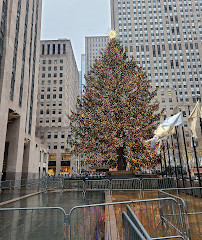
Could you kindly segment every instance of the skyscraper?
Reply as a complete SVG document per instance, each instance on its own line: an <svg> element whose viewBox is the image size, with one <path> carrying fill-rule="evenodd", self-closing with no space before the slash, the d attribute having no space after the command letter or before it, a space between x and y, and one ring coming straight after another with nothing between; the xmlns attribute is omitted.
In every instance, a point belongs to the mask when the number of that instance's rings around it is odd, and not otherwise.
<svg viewBox="0 0 202 240"><path fill-rule="evenodd" d="M166 0L115 0L111 0L111 14L112 26L118 34L119 38L122 42L124 47L128 52L129 57L133 56L142 67L146 70L153 89L159 86L158 96L161 108L165 108L165 113L170 114L172 109L176 106L173 102L173 97L176 98L178 104L188 104L193 105L197 99L201 101L201 90L202 73L201 66L202 52L201 43L202 35L201 37L202 30L200 20L201 5L200 0ZM171 92L177 95L170 98L168 92Z"/></svg>
<svg viewBox="0 0 202 240"><path fill-rule="evenodd" d="M74 167L67 149L66 141L68 134L71 134L69 127L69 121L68 117L72 111L76 112L76 100L79 95L79 74L70 40L64 40L53 40L41 41L40 59L38 103L37 116L37 134L48 146L50 155L49 156L49 174L54 174L58 175L62 172L68 172L76 170Z"/></svg>
<svg viewBox="0 0 202 240"><path fill-rule="evenodd" d="M0 2L0 129L1 133L0 144L0 173L2 173L2 179L16 179L37 177L39 170L39 163L36 158L36 151L37 145L35 141L36 108L37 100L38 78L39 45L41 26L41 20L42 0L23 0L25 1L17 0L13 1L9 0L4 0Z"/></svg>
<svg viewBox="0 0 202 240"><path fill-rule="evenodd" d="M201 11L201 0L111 0L111 17L112 29L116 30L119 39L122 43L123 47L127 50L129 58L134 57L147 73L152 89L159 87L157 98L160 103L160 110L164 108L164 118L168 117L180 111L179 107L181 108L184 124L185 136L190 137L190 130L188 127L187 117L189 116L189 105L191 111L197 100L201 102L202 86L202 70L201 66L202 52L201 42L202 38ZM199 124L198 125L198 132L201 137ZM187 138L187 142L190 144L190 138ZM183 139L181 139L181 146L183 146Z"/></svg>
<svg viewBox="0 0 202 240"><path fill-rule="evenodd" d="M108 36L93 36L89 37L85 37L85 73L87 74L90 69L93 65L95 61L95 59L99 57L100 55L101 50L106 47L106 46L108 42L109 41Z"/></svg>

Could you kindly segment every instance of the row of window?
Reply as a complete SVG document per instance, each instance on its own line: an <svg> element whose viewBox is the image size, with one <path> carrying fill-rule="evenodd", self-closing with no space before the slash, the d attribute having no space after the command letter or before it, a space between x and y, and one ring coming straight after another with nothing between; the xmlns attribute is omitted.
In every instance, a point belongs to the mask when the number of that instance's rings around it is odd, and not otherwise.
<svg viewBox="0 0 202 240"><path fill-rule="evenodd" d="M60 54L58 55L62 54L66 54L66 44L52 44L52 47L51 44L46 44L48 45L42 44L42 55L48 55L53 54L51 55ZM57 49L56 48L57 45ZM55 51L57 50L57 52Z"/></svg>
<svg viewBox="0 0 202 240"><path fill-rule="evenodd" d="M53 149L59 149L59 147L62 148L60 149L64 149L65 147L65 142L61 142L60 145L60 146L59 145L59 143L55 142L53 144ZM50 150L52 144L48 142L47 145Z"/></svg>
<svg viewBox="0 0 202 240"><path fill-rule="evenodd" d="M47 60L42 60L42 64L46 64L46 63L50 64L54 63L55 64L59 63L58 62L62 64L63 63L63 59L58 60L56 59L54 60L49 60L45 61Z"/></svg>
<svg viewBox="0 0 202 240"><path fill-rule="evenodd" d="M48 109L47 108L45 112L42 108L40 111L40 114L47 113L45 114L50 114L50 110ZM53 109L52 112L52 114L56 114L56 109ZM59 109L58 112L58 114L62 114L62 109Z"/></svg>
<svg viewBox="0 0 202 240"><path fill-rule="evenodd" d="M51 78L51 76L55 77L60 76L58 77L63 77L63 73L59 73L61 74L54 73L52 76L51 73L48 73L47 76L49 78ZM42 73L42 78L45 78L46 76L46 74L44 73Z"/></svg>
<svg viewBox="0 0 202 240"><path fill-rule="evenodd" d="M57 87L53 87L52 90L52 91L56 92L58 88L58 91L62 91L64 89L62 87L58 87L57 89ZM51 91L51 87L47 87L47 92L50 92ZM45 89L43 86L41 89L41 92L44 92L45 90Z"/></svg>
<svg viewBox="0 0 202 240"><path fill-rule="evenodd" d="M51 119L52 123L56 123L56 121L57 121L55 117L52 117L52 121ZM61 123L62 122L62 118L60 117L58 117L58 123ZM49 117L48 119L47 117L45 120L46 123L49 123L50 121ZM42 123L43 123L44 119L42 118L41 117L39 122Z"/></svg>
<svg viewBox="0 0 202 240"><path fill-rule="evenodd" d="M52 133L51 132L47 132L47 138L50 139L52 135ZM58 132L54 132L53 135L54 138L58 138ZM65 133L63 130L60 135L62 137L60 138L65 138Z"/></svg>
<svg viewBox="0 0 202 240"><path fill-rule="evenodd" d="M46 106L50 106L50 102L48 100L46 103ZM52 104L52 106L56 106L56 101L53 101ZM62 106L62 101L59 101L58 104L58 106ZM40 102L40 105L43 106L44 106L44 102Z"/></svg>
<svg viewBox="0 0 202 240"><path fill-rule="evenodd" d="M53 83L55 86L57 84L57 80L53 80L52 84ZM49 86L51 84L51 80L48 80L47 83ZM43 85L45 85L45 80L42 80L41 83ZM59 84L62 84L63 82L63 80L59 80Z"/></svg>
<svg viewBox="0 0 202 240"><path fill-rule="evenodd" d="M56 66L52 67L54 68L50 67L47 68L49 72L50 71L52 70L57 71L58 69L58 67ZM42 71L46 71L46 67L42 67ZM60 66L59 69L62 70L63 70L63 66Z"/></svg>
<svg viewBox="0 0 202 240"><path fill-rule="evenodd" d="M53 94L52 97L54 99L58 98L57 97L57 94ZM51 95L49 94L47 94L47 99L51 99ZM58 96L61 100L62 98L62 94L58 94ZM42 93L41 98L42 99L44 99L44 95Z"/></svg>

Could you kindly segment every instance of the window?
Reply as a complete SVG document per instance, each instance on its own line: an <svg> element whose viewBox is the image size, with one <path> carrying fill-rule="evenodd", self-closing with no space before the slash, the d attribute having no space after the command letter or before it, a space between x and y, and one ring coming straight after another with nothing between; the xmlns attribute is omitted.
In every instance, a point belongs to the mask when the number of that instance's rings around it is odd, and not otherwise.
<svg viewBox="0 0 202 240"><path fill-rule="evenodd" d="M56 94L53 94L53 99L56 99Z"/></svg>
<svg viewBox="0 0 202 240"><path fill-rule="evenodd" d="M52 111L52 114L56 114L56 110L54 108Z"/></svg>
<svg viewBox="0 0 202 240"><path fill-rule="evenodd" d="M58 54L60 54L60 44L58 44Z"/></svg>
<svg viewBox="0 0 202 240"><path fill-rule="evenodd" d="M53 102L53 106L56 106L56 102L54 100Z"/></svg>
<svg viewBox="0 0 202 240"><path fill-rule="evenodd" d="M49 118L46 118L46 123L49 123Z"/></svg>
<svg viewBox="0 0 202 240"><path fill-rule="evenodd" d="M43 118L40 118L40 123L43 123Z"/></svg>
<svg viewBox="0 0 202 240"><path fill-rule="evenodd" d="M48 63L51 64L52 62L52 60L49 60Z"/></svg>
<svg viewBox="0 0 202 240"><path fill-rule="evenodd" d="M50 94L48 94L47 97L47 99L50 99Z"/></svg>
<svg viewBox="0 0 202 240"><path fill-rule="evenodd" d="M57 149L57 142L54 142L54 149Z"/></svg>
<svg viewBox="0 0 202 240"><path fill-rule="evenodd" d="M50 149L51 145L51 143L49 141L47 144L48 149Z"/></svg>
<svg viewBox="0 0 202 240"><path fill-rule="evenodd" d="M49 114L49 109L47 109L46 112L46 114Z"/></svg>
<svg viewBox="0 0 202 240"><path fill-rule="evenodd" d="M53 56L55 53L55 44L53 44Z"/></svg>
<svg viewBox="0 0 202 240"><path fill-rule="evenodd" d="M62 84L63 82L63 80L60 80L59 83Z"/></svg>
<svg viewBox="0 0 202 240"><path fill-rule="evenodd" d="M60 77L63 77L63 73L60 73Z"/></svg>
<svg viewBox="0 0 202 240"><path fill-rule="evenodd" d="M51 137L51 132L48 132L47 134L47 138L50 139Z"/></svg>
<svg viewBox="0 0 202 240"><path fill-rule="evenodd" d="M66 44L63 44L63 54L66 54Z"/></svg>
<svg viewBox="0 0 202 240"><path fill-rule="evenodd" d="M54 64L57 64L57 60L54 60Z"/></svg>
<svg viewBox="0 0 202 240"><path fill-rule="evenodd" d="M62 98L62 94L59 94L59 98L61 99Z"/></svg>
<svg viewBox="0 0 202 240"><path fill-rule="evenodd" d="M54 138L58 138L58 132L54 132Z"/></svg>
<svg viewBox="0 0 202 240"><path fill-rule="evenodd" d="M55 118L53 116L52 121L52 123L55 123Z"/></svg>
<svg viewBox="0 0 202 240"><path fill-rule="evenodd" d="M63 70L63 66L60 66L60 70Z"/></svg>
<svg viewBox="0 0 202 240"><path fill-rule="evenodd" d="M169 102L172 102L172 98L169 98Z"/></svg>
<svg viewBox="0 0 202 240"><path fill-rule="evenodd" d="M58 114L62 114L62 109L59 109L58 112Z"/></svg>
<svg viewBox="0 0 202 240"><path fill-rule="evenodd" d="M51 54L50 53L50 44L48 44L47 47L47 55Z"/></svg>
<svg viewBox="0 0 202 240"><path fill-rule="evenodd" d="M44 95L41 95L41 99L44 99Z"/></svg>
<svg viewBox="0 0 202 240"><path fill-rule="evenodd" d="M44 55L45 46L46 45L42 44L42 55Z"/></svg>
<svg viewBox="0 0 202 240"><path fill-rule="evenodd" d="M59 87L59 91L62 91L62 87Z"/></svg>
<svg viewBox="0 0 202 240"><path fill-rule="evenodd" d="M61 142L61 149L64 149L65 143L66 142Z"/></svg>
<svg viewBox="0 0 202 240"><path fill-rule="evenodd" d="M62 102L60 100L58 105L61 106L62 106Z"/></svg>
<svg viewBox="0 0 202 240"><path fill-rule="evenodd" d="M186 117L186 111L182 111L183 117Z"/></svg>
<svg viewBox="0 0 202 240"><path fill-rule="evenodd" d="M61 132L61 138L65 138L65 132L63 132L65 131Z"/></svg>
<svg viewBox="0 0 202 240"><path fill-rule="evenodd" d="M58 122L61 122L61 117L59 117L58 120Z"/></svg>
<svg viewBox="0 0 202 240"><path fill-rule="evenodd" d="M50 106L50 102L47 101L46 105L49 106Z"/></svg>
<svg viewBox="0 0 202 240"><path fill-rule="evenodd" d="M63 63L63 61L64 60L60 59L60 63Z"/></svg>

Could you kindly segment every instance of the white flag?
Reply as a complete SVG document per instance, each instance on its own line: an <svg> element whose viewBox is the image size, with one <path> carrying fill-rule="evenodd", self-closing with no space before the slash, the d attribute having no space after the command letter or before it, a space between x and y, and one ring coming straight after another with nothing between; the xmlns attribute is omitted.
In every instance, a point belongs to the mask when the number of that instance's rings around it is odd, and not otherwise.
<svg viewBox="0 0 202 240"><path fill-rule="evenodd" d="M182 115L180 111L177 115L176 113L175 115L168 118L162 123L162 127L167 126L178 126L182 124Z"/></svg>
<svg viewBox="0 0 202 240"><path fill-rule="evenodd" d="M193 110L188 118L188 121L190 125L190 127L192 131L192 133L194 138L197 138L196 127L198 118L201 117L202 113L199 103L200 102L197 102Z"/></svg>

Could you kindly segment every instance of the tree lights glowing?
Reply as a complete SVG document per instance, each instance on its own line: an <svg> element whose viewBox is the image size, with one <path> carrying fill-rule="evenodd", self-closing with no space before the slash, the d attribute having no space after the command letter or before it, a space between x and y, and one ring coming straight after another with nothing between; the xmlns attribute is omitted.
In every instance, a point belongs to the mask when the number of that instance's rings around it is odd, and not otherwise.
<svg viewBox="0 0 202 240"><path fill-rule="evenodd" d="M138 167L146 165L150 165L154 166L158 161L155 149L145 144L145 140L151 138L160 118L160 114L155 114L158 110L158 103L153 99L157 90L151 91L149 82L145 73L136 63L135 59L129 60L118 40L111 38L106 48L101 55L96 61L92 69L86 76L86 82L85 93L82 97L82 101L78 99L77 112L72 114L70 118L72 135L67 140L71 147L73 153L82 154L85 158L84 163L99 166L106 164L113 167L118 167L119 170L126 168L127 161L133 167Z"/></svg>

